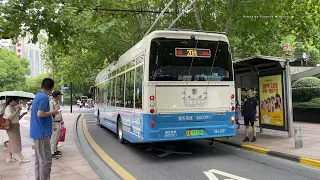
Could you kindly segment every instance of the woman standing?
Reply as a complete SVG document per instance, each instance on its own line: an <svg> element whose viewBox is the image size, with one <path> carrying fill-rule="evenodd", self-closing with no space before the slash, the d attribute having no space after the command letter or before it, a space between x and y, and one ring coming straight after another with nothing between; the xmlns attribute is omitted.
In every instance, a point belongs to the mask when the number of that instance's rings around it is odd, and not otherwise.
<svg viewBox="0 0 320 180"><path fill-rule="evenodd" d="M6 130L9 137L9 143L10 141L8 148L8 156L6 162L16 162L17 160L11 156L13 155L11 154L15 153L19 156L20 162L31 162L23 156L21 152L22 152L21 138L20 131L20 126L19 121L22 117L24 114L20 116L21 109L22 109L18 104L18 99L17 97L13 97L8 99L4 114L4 118L8 119L11 121L11 125L10 129Z"/></svg>
<svg viewBox="0 0 320 180"><path fill-rule="evenodd" d="M9 141L8 140L8 136L5 130L0 130L0 144L4 143L3 144L3 151L6 151L7 150ZM1 119L3 117L6 106L6 102L2 103L4 102L1 102L0 107L0 115Z"/></svg>

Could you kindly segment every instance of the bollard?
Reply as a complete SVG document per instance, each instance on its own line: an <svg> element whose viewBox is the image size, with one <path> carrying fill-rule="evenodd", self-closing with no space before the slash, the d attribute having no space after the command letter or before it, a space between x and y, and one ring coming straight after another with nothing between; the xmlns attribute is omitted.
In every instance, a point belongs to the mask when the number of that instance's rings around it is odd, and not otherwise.
<svg viewBox="0 0 320 180"><path fill-rule="evenodd" d="M294 132L295 144L295 148L303 148L302 134L302 130L301 126L294 126Z"/></svg>
<svg viewBox="0 0 320 180"><path fill-rule="evenodd" d="M263 133L263 129L264 128L260 127L260 133Z"/></svg>

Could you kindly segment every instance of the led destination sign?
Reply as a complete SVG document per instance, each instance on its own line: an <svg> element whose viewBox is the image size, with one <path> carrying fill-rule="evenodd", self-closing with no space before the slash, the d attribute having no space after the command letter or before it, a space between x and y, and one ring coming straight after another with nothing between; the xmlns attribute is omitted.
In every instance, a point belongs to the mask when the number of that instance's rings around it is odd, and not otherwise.
<svg viewBox="0 0 320 180"><path fill-rule="evenodd" d="M209 58L211 57L211 53L210 49L205 49L189 48L175 48L175 55L178 57L198 57Z"/></svg>

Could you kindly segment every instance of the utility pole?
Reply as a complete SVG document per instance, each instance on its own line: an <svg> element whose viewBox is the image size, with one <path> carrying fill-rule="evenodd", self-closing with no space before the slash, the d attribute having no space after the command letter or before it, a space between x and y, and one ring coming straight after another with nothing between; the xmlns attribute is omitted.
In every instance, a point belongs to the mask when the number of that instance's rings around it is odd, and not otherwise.
<svg viewBox="0 0 320 180"><path fill-rule="evenodd" d="M174 3L175 9L175 18L179 17L178 16L178 7L177 0L175 0L175 5Z"/></svg>
<svg viewBox="0 0 320 180"><path fill-rule="evenodd" d="M73 92L73 84L71 81L70 86L70 113L72 113L72 107L73 103L72 105L73 99L72 100Z"/></svg>
<svg viewBox="0 0 320 180"><path fill-rule="evenodd" d="M61 83L62 81L61 88L61 93L64 94L64 89L63 78L61 78ZM64 98L65 97L61 96L61 101L63 107L64 104Z"/></svg>
<svg viewBox="0 0 320 180"><path fill-rule="evenodd" d="M55 63L55 50L54 52L53 50L52 59L52 77L53 81L55 78L54 77ZM54 45L54 44L52 45L54 51Z"/></svg>

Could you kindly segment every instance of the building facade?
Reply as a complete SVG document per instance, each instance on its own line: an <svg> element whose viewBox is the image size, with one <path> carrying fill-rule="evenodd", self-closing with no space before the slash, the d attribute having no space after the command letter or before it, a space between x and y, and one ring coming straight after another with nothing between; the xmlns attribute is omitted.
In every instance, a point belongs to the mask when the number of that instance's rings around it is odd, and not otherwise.
<svg viewBox="0 0 320 180"><path fill-rule="evenodd" d="M41 74L48 73L48 71L45 66L44 54L43 49L45 48L44 45L39 42L35 44L32 43L31 40L32 35L28 34L27 35L27 36L23 38L19 38L19 40L17 44L13 44L11 40L9 39L4 39L0 40L0 48L6 48L13 51L17 53L18 58L24 57L25 58L29 61L30 67L30 77L36 77L40 75ZM42 32L41 35L45 36L46 38L46 34Z"/></svg>

